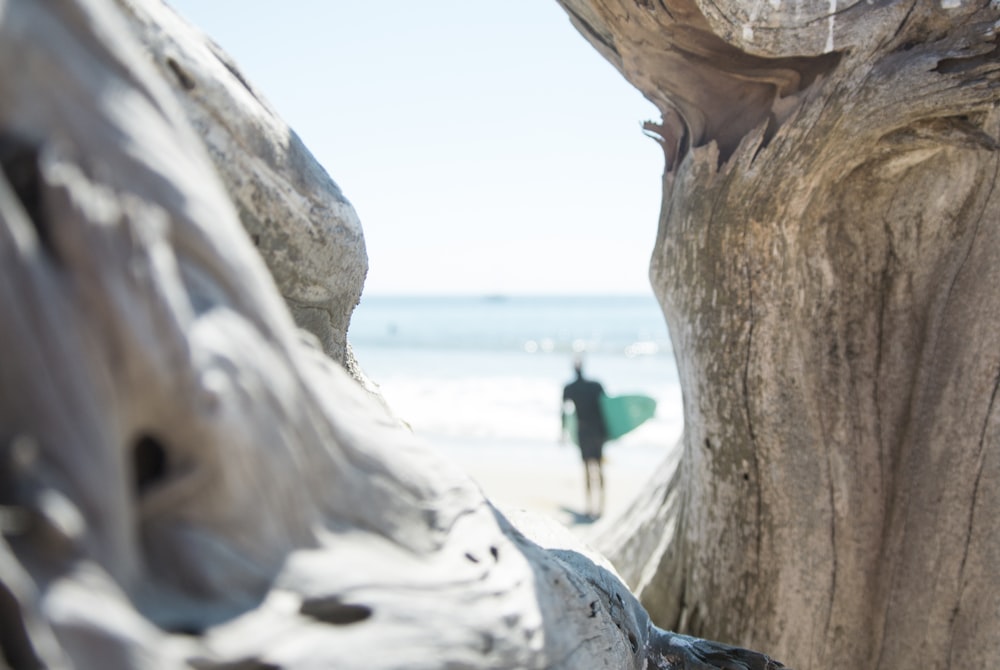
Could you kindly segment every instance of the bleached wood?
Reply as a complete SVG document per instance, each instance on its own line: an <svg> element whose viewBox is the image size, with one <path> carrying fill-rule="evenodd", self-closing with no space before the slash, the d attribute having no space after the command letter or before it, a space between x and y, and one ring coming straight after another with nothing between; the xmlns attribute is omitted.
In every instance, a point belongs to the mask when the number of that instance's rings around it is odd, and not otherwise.
<svg viewBox="0 0 1000 670"><path fill-rule="evenodd" d="M191 124L201 138L247 233L264 259L297 324L317 336L325 352L360 377L345 337L352 311L358 303L367 269L367 260L361 224L353 207L324 169L236 64L222 49L159 0L115 0L158 71L175 92Z"/></svg>
<svg viewBox="0 0 1000 670"><path fill-rule="evenodd" d="M408 432L336 362L302 337L195 132L169 88L135 38L172 30L170 21L146 23L105 0L12 1L0 13L0 353L0 657L15 667L138 668L649 668L778 667L763 655L659 631L608 564L567 532L524 518L520 531L490 505L467 477ZM261 168L251 152L229 155L252 175ZM266 178L279 185L292 177L279 167Z"/></svg>

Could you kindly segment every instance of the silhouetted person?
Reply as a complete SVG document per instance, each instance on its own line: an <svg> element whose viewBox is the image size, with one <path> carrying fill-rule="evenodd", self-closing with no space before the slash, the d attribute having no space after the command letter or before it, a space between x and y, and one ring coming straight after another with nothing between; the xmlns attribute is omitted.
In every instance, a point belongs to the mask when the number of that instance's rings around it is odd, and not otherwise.
<svg viewBox="0 0 1000 670"><path fill-rule="evenodd" d="M584 465L586 502L586 513L593 517L598 517L603 513L605 497L602 467L603 447L607 437L604 417L600 405L600 397L605 393L599 382L585 379L582 372L582 361L579 357L574 360L576 379L564 387L562 420L564 431L566 426L566 401L573 403L577 420L579 446Z"/></svg>

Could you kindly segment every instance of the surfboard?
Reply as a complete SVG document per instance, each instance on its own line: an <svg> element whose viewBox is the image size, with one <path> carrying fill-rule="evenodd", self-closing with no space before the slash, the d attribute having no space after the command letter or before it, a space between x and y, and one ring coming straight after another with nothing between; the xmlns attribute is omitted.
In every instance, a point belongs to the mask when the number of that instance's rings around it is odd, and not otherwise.
<svg viewBox="0 0 1000 670"><path fill-rule="evenodd" d="M631 395L609 396L605 395L601 397L601 408L604 415L609 441L620 438L635 429L654 416L656 407L656 400L651 397L637 394Z"/></svg>
<svg viewBox="0 0 1000 670"><path fill-rule="evenodd" d="M624 436L637 428L655 415L656 400L648 396L637 394L612 396L605 395L601 397L600 402L608 434L607 440L611 441ZM566 415L566 428L573 442L578 445L577 422L575 412L569 411Z"/></svg>

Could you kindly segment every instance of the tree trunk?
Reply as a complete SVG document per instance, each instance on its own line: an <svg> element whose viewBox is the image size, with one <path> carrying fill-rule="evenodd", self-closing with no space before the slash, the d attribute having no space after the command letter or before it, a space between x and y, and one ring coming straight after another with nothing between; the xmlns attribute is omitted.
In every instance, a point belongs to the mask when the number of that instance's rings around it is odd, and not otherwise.
<svg viewBox="0 0 1000 670"><path fill-rule="evenodd" d="M684 394L683 456L676 479L648 491L623 525L633 532L608 535L601 542L660 626L768 649L799 669L1000 667L1000 292L1000 195L997 191L1000 81L996 30L1000 13L997 3L744 3L733 1L560 0L581 32L663 111L662 123L646 124L665 148L664 202L650 276L670 327ZM649 540L656 528L667 534L660 543Z"/></svg>
<svg viewBox="0 0 1000 670"><path fill-rule="evenodd" d="M118 7L104 0L11 1L0 15L0 369L0 667L161 668L601 668L773 670L779 666L764 655L658 630L612 568L568 533L527 518L516 528L487 502L469 479L406 431L337 364L300 334L226 192L239 190L239 176L265 181L287 195L300 167L254 154L275 146L257 136L256 102L226 108L235 144L251 148L228 155L238 165L220 182L203 145L153 64L187 92L209 84L200 74L215 61L180 60L179 40L159 38L177 28L156 0L130 0ZM252 197L246 217L280 227L296 222L268 222ZM349 294L357 266L350 263L343 285ZM340 198L318 195L324 206L342 207ZM207 122L198 129L211 135L222 130ZM133 34L146 38L145 54Z"/></svg>

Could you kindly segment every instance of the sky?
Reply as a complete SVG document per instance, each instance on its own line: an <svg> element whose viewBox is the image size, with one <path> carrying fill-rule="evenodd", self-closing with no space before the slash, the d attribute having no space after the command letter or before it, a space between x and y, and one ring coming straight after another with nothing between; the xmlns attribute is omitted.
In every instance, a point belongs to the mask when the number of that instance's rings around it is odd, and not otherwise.
<svg viewBox="0 0 1000 670"><path fill-rule="evenodd" d="M556 0L381 0L168 0L169 4L221 46L318 159L356 209L364 231L370 266L363 295L649 294L648 263L655 238L661 198L662 150L640 130L642 121L659 118L659 112L580 36Z"/></svg>

